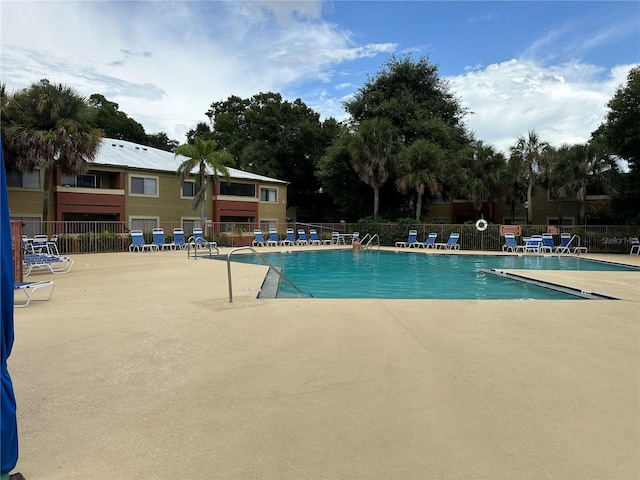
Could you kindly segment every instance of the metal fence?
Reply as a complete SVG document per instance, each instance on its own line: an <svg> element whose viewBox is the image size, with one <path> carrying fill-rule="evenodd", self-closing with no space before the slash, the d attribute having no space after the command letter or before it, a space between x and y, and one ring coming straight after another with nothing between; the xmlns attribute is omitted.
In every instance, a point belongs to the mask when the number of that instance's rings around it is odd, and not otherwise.
<svg viewBox="0 0 640 480"><path fill-rule="evenodd" d="M378 234L381 245L392 246L398 241L406 241L410 229L418 230L418 241L424 241L429 233L438 233L437 242L446 242L452 232L460 233L459 243L462 249L471 250L500 251L505 239L500 234L500 225L491 225L483 232L478 231L473 224L400 224L367 221L356 223L292 223L278 226L280 238L285 238L286 228L303 229L308 235L309 229L315 229L322 239L331 239L331 232L350 233L359 232L361 236ZM67 254L127 251L131 241L129 224L125 222L65 222L23 221L23 232L29 237L39 234L58 235L58 248L61 253ZM629 254L630 238L640 237L640 226L565 226L530 225L521 227L521 237L553 231L555 240L559 244L559 234L564 232L580 236L581 245L587 247L589 252ZM252 243L254 229L260 229L267 233L268 227L257 223L218 223L208 222L201 226L198 221L192 224L161 223L157 227L163 228L168 242L173 241L173 228L184 228L186 237L190 237L192 227L202 227L206 238L217 242L220 247L244 246ZM152 243L151 225L144 232L146 243Z"/></svg>

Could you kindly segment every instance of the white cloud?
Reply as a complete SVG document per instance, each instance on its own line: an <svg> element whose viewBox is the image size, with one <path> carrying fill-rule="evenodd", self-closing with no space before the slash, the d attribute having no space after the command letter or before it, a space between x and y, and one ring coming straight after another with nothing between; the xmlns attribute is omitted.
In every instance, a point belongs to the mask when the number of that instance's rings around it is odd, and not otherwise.
<svg viewBox="0 0 640 480"><path fill-rule="evenodd" d="M246 97L265 91L285 92L290 87L310 81L331 82L337 64L393 51L396 46L390 43L358 45L352 43L349 33L330 23L320 21L321 2L278 2L252 1L241 2L2 2L2 48L0 58L2 80L10 90L25 87L44 78L73 87L83 95L101 93L131 117L143 124L148 133L164 131L172 138L184 140L184 133L198 122L206 120L205 112L212 102L226 99L231 95ZM327 107L336 110L334 98Z"/></svg>
<svg viewBox="0 0 640 480"><path fill-rule="evenodd" d="M611 99L617 87L625 82L630 65L616 67L609 72L604 72L598 67L577 63L548 67L529 61L511 60L506 62L490 65L481 70L476 70L448 79L452 89L461 98L463 106L474 112L466 118L469 128L475 132L478 138L507 153L518 137L525 134L530 130L535 130L543 140L556 146L586 142L603 120L606 113L606 103Z"/></svg>

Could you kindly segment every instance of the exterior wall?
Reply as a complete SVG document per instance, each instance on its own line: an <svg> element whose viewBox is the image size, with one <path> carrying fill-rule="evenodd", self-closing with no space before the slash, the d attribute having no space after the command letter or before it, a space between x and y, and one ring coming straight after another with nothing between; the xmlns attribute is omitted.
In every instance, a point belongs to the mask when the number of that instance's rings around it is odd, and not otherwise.
<svg viewBox="0 0 640 480"><path fill-rule="evenodd" d="M36 217L41 218L43 206L43 189L30 189L16 188L8 187L8 194L10 214L11 217Z"/></svg>
<svg viewBox="0 0 640 480"><path fill-rule="evenodd" d="M180 178L176 173L160 172L136 171L130 170L126 172L125 181L126 202L125 207L125 216L123 220L128 221L131 217L144 218L158 218L162 222L174 222L180 225L182 217L195 218L200 218L200 206L195 212L191 207L193 198L181 198L181 187ZM157 179L157 191L155 195L131 194L131 177L140 177ZM212 207L209 200L212 196L208 195L205 202L207 214L207 218L211 219Z"/></svg>
<svg viewBox="0 0 640 480"><path fill-rule="evenodd" d="M268 186L272 188L277 188L277 202L266 202L260 201L258 205L258 221L275 220L279 228L286 225L286 213L287 185L268 185L264 184L261 186Z"/></svg>

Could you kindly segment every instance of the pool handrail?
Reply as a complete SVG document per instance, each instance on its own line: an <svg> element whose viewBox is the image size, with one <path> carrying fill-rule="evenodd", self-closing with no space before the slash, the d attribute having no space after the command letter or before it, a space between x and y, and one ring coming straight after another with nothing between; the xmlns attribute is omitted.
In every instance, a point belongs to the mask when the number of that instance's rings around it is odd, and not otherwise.
<svg viewBox="0 0 640 480"><path fill-rule="evenodd" d="M566 247L561 249L558 258L560 258L565 252L571 252L572 248L574 253L579 256L581 252L587 253L587 247L581 247L581 237L575 233L571 238L567 245L573 245L573 241L576 240L576 247Z"/></svg>
<svg viewBox="0 0 640 480"><path fill-rule="evenodd" d="M364 249L368 248L374 239L376 238L377 242L378 250L380 247L380 240L378 234L374 234L372 237L368 232L362 239L360 242L361 248Z"/></svg>
<svg viewBox="0 0 640 480"><path fill-rule="evenodd" d="M249 250L273 271L275 271L278 275L298 292L303 295L308 295L312 297L314 296L309 293L305 293L292 282L278 269L267 260L251 246L244 246L235 248L229 251L227 255L228 288L229 292L229 302L233 303L232 288L231 265L231 255L240 250Z"/></svg>

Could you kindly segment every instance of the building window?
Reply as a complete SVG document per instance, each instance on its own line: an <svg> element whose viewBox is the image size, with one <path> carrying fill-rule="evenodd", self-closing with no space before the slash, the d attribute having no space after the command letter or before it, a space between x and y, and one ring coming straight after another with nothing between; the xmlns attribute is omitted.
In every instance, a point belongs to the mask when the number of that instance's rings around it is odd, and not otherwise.
<svg viewBox="0 0 640 480"><path fill-rule="evenodd" d="M35 170L32 172L18 172L13 170L8 172L7 173L7 186L12 187L32 189L40 189L40 170Z"/></svg>
<svg viewBox="0 0 640 480"><path fill-rule="evenodd" d="M135 218L130 218L130 230L141 230L144 232L149 232L158 226L159 218L148 218L139 217Z"/></svg>
<svg viewBox="0 0 640 480"><path fill-rule="evenodd" d="M574 224L574 218L572 217L563 217L562 221L562 225L565 226L573 226ZM559 225L559 219L554 217L549 217L548 220L548 225Z"/></svg>
<svg viewBox="0 0 640 480"><path fill-rule="evenodd" d="M260 219L260 229L263 231L267 231L272 228L277 230L278 224L278 223L277 219Z"/></svg>
<svg viewBox="0 0 640 480"><path fill-rule="evenodd" d="M260 201L263 202L277 202L277 188L273 188L261 187L260 190Z"/></svg>
<svg viewBox="0 0 640 480"><path fill-rule="evenodd" d="M158 179L155 177L136 177L132 176L130 179L130 193L136 195L142 195L157 196L157 187Z"/></svg>
<svg viewBox="0 0 640 480"><path fill-rule="evenodd" d="M515 217L512 223L511 217L509 217L503 219L503 224L506 225L526 225L526 219L523 217Z"/></svg>
<svg viewBox="0 0 640 480"><path fill-rule="evenodd" d="M64 186L76 187L85 188L101 188L101 177L94 175L67 175L63 174L61 177L61 184Z"/></svg>
<svg viewBox="0 0 640 480"><path fill-rule="evenodd" d="M186 180L188 181L183 182L182 186L182 190L181 197L184 198L191 198L195 197L196 191L196 186L195 182Z"/></svg>
<svg viewBox="0 0 640 480"><path fill-rule="evenodd" d="M182 227L187 238L193 234L193 229L196 227L202 227L200 219L182 219Z"/></svg>
<svg viewBox="0 0 640 480"><path fill-rule="evenodd" d="M220 195L234 196L255 197L255 184L230 183L222 182L220 184Z"/></svg>

